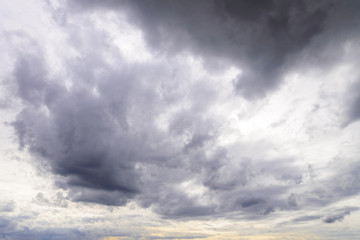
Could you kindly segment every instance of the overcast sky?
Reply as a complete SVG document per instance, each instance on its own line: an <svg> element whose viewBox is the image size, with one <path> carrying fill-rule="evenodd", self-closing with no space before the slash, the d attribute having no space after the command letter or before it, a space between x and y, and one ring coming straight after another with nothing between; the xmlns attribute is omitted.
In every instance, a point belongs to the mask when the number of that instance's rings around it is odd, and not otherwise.
<svg viewBox="0 0 360 240"><path fill-rule="evenodd" d="M56 240L88 239L93 240L142 239L217 239L265 240L360 239L360 0L293 0L66 0L13 0L0 2L0 115L0 239L23 240L39 239Z"/></svg>

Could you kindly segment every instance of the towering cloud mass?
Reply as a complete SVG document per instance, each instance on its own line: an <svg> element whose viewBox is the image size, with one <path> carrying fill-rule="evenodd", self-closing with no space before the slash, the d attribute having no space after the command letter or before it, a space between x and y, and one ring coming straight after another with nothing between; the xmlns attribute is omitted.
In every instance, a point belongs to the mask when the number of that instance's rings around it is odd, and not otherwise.
<svg viewBox="0 0 360 240"><path fill-rule="evenodd" d="M293 218L279 221L295 223L318 220L328 224L339 221L360 207L350 201L360 193L359 154L355 147L360 141L353 133L359 131L360 105L358 59L360 1L311 1L259 0L253 1L221 0L143 0L68 1L62 5L51 0L43 6L51 13L52 38L31 34L29 30L3 32L5 45L13 49L7 54L13 59L7 85L13 98L21 107L12 123L20 148L30 152L36 164L53 174L56 186L65 190L69 199L76 202L89 202L112 206L124 206L131 202L143 208L149 208L167 219L220 217L256 220L293 212ZM344 209L340 202L349 199L349 206ZM1 209L10 209L12 205L0 205ZM308 209L320 209L315 213L308 214Z"/></svg>

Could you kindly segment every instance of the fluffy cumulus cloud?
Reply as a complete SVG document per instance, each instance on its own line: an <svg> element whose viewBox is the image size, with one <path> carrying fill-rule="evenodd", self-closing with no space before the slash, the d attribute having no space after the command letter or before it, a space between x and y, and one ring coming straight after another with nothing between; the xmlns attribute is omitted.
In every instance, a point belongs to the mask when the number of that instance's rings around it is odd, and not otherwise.
<svg viewBox="0 0 360 240"><path fill-rule="evenodd" d="M92 204L120 208L131 205L154 213L167 220L203 220L262 221L270 218L274 223L292 225L314 222L320 224L340 222L360 207L356 200L360 187L358 138L360 111L358 57L359 51L359 20L360 6L358 1L262 1L205 0L193 1L152 0L146 1L87 0L69 1L33 1L40 15L27 24L25 19L11 18L11 6L6 6L8 17L2 27L0 47L5 48L2 111L11 113L14 118L6 122L6 127L11 127L20 150L29 153L32 165L51 177L58 192L50 196L40 191L33 197L32 205L63 209L79 204ZM34 229L18 230L11 214L18 206L15 201L4 200L0 205L0 211L8 214L0 220L4 239L29 239L34 238L58 239L65 234L68 239L90 238L89 233L67 228L42 231ZM207 234L194 234L193 238L206 238Z"/></svg>

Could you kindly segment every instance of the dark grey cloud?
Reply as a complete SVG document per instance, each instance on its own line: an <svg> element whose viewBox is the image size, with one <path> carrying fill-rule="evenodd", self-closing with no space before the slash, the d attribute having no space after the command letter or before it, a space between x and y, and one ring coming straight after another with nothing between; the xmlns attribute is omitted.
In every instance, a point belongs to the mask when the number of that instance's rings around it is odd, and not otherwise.
<svg viewBox="0 0 360 240"><path fill-rule="evenodd" d="M15 210L16 206L15 202L13 201L4 201L0 202L0 212L11 212Z"/></svg>
<svg viewBox="0 0 360 240"><path fill-rule="evenodd" d="M62 192L59 192L51 196L46 196L43 192L39 192L35 197L33 200L33 202L39 205L44 206L51 206L66 207L68 206L67 199Z"/></svg>
<svg viewBox="0 0 360 240"><path fill-rule="evenodd" d="M319 215L311 215L307 216L303 216L296 218L291 221L295 222L304 222L316 220L320 219L322 217Z"/></svg>
<svg viewBox="0 0 360 240"><path fill-rule="evenodd" d="M157 119L160 114L165 114L168 108L184 100L182 95L169 101L167 93L170 90L176 93L178 91L168 79L173 78L174 68L182 68L181 64L165 68L160 64L131 64L124 61L116 48L108 48L105 34L97 35L95 29L85 33L85 37L76 32L69 31L70 44L74 45L82 57L66 62L67 74L61 77L70 79L72 84L69 88L59 76L50 76L51 68L45 61L42 49L37 49L36 54L24 52L18 55L13 74L14 92L22 101L23 109L12 124L17 134L21 148L26 148L39 159L38 163L49 169L58 177L55 182L58 186L67 190L69 199L74 201L91 202L109 205L124 205L136 196L144 206L167 203L168 209L158 208L159 213L170 216L201 215L210 214L209 207L196 204L192 198L171 209L172 204L169 200L173 197L177 199L187 199L187 194L173 195L164 192L165 196L160 195L163 189L170 189L188 178L204 162L192 163L191 158L201 157L205 159L204 149L211 146L216 136L211 117L201 117L207 108L206 94L210 94L210 98L216 98L216 92L194 86L195 91L185 96L193 100L189 109L185 110L181 109L170 118L169 130L165 131L158 126ZM62 196L51 199L39 193L35 200L39 204L54 204L67 205ZM116 64L109 64L102 54L106 52L113 55L116 60Z"/></svg>
<svg viewBox="0 0 360 240"><path fill-rule="evenodd" d="M162 83L172 76L172 69L163 69L155 64L127 64L119 57L118 63L113 66L105 62L104 58L97 53L92 53L89 48L81 53L89 54L78 60L73 60L68 63L67 68L72 84L68 89L57 77L51 78L48 74L49 69L40 52L36 56L21 54L14 68L14 76L18 94L24 106L13 125L19 138L20 147L28 149L57 176L56 183L59 187L68 190L68 198L74 201L91 202L109 205L124 205L130 200L134 200L144 207L151 207L163 216L175 218L208 216L225 212L239 211L250 217L267 215L276 210L289 208L288 201L278 199L293 186L301 183L302 175L308 169L299 169L291 164L292 160L277 159L264 161L248 158L234 160L228 157L227 149L217 145L217 125L211 114L205 114L211 101L199 102L195 97L205 98L200 89L186 96L192 99L189 109L181 109L170 117L168 130L164 131L156 123L158 114L164 114L171 104L176 105L182 98L169 103L162 93L165 89ZM284 186L260 186L253 188L249 182L265 176ZM62 196L51 199L39 193L35 200L40 204L67 204ZM201 193L192 195L188 190L192 185L181 185L189 181L205 190ZM216 94L211 91L205 90L213 99ZM157 77L160 70L165 79ZM99 49L103 45L90 47Z"/></svg>
<svg viewBox="0 0 360 240"><path fill-rule="evenodd" d="M210 109L218 97L218 90L204 79L197 79L196 83L190 81L191 74L185 65L169 56L185 50L209 60L206 64L216 64L217 58L240 67L244 72L234 83L237 92L247 98L251 99L263 96L280 84L282 75L294 57L322 33L330 11L328 1L314 3L303 1L257 1L253 2L225 1L85 1L69 2L70 6L91 9L125 9L129 19L141 28L148 43L154 51L159 51L167 56L166 60L141 63L131 63L126 61L107 33L96 28L92 22L81 14L84 9L76 13L77 21L70 21L71 16L54 12L64 16L58 22L62 27L68 43L76 52L75 57L67 56L63 63L65 71L56 73L47 61L45 51L40 44L29 44L30 52L26 47L18 51L12 77L14 96L21 100L22 108L13 124L21 148L30 150L37 163L54 174L56 185L66 190L68 195L48 197L40 193L34 198L34 202L66 207L66 200L122 206L133 200L142 207L149 207L163 216L171 218L185 218L240 215L249 220L269 217L276 211L300 210L310 206L322 206L330 204L344 197L358 194L360 178L355 168L344 168L332 179L312 185L305 181L314 174L306 164L294 165L299 160L295 156L281 158L257 157L247 154L231 155L232 147L224 148L218 141L221 122ZM246 146L239 144L234 147L245 151ZM260 143L255 148L259 153L263 150Z"/></svg>
<svg viewBox="0 0 360 240"><path fill-rule="evenodd" d="M170 1L162 0L140 1L118 1L108 0L99 2L88 0L81 1L68 1L71 7L80 11L98 8L116 10L125 8L130 21L138 25L142 30L149 46L156 50L165 54L172 54L185 50L189 50L193 53L202 56L206 62L213 68L218 64L220 58L228 64L236 65L244 71L234 81L235 92L249 99L253 99L265 96L267 92L273 90L281 83L284 74L296 61L299 56L307 56L305 62L309 62L309 54L303 54L308 47L313 59L321 60L315 57L321 48L320 43L324 46L335 39L340 41L338 33L346 38L355 33L346 27L354 23L355 13L359 10L356 1L341 2L337 1L285 1L281 0L273 1L237 1L233 0L219 1Z"/></svg>
<svg viewBox="0 0 360 240"><path fill-rule="evenodd" d="M344 211L346 212L336 213L338 214L333 214L326 216L323 220L324 223L333 223L337 221L342 221L345 216L350 214L350 211Z"/></svg>
<svg viewBox="0 0 360 240"><path fill-rule="evenodd" d="M5 217L0 217L0 239L9 240L36 240L40 239L59 240L65 239L69 240L82 239L97 239L97 236L79 231L80 230L61 228L50 228L45 230L37 229L31 229L27 227L22 226L18 226L19 222L17 218Z"/></svg>
<svg viewBox="0 0 360 240"><path fill-rule="evenodd" d="M0 228L2 231L3 232L7 229L15 227L14 226L14 225L9 219L5 217L1 217L0 220Z"/></svg>
<svg viewBox="0 0 360 240"><path fill-rule="evenodd" d="M345 127L359 120L360 118L360 93L359 95L360 87L360 80L358 80L351 84L348 91L347 90L348 94L346 97L347 98L345 102L347 106L346 109L345 120L343 126ZM360 74L356 73L354 73L358 75ZM356 77L359 79L359 76Z"/></svg>
<svg viewBox="0 0 360 240"><path fill-rule="evenodd" d="M356 121L360 119L360 96L356 96L356 98L352 101L350 113L350 120L351 122Z"/></svg>
<svg viewBox="0 0 360 240"><path fill-rule="evenodd" d="M135 153L131 142L136 139L124 139L119 133L128 126L123 118L125 110L121 100L122 96L121 89L117 92L118 96L109 103L93 96L81 86L69 93L63 87L47 84L38 85L34 84L42 77L46 76L45 72L38 74L32 74L30 69L38 69L44 62L33 57L24 57L18 61L14 74L15 78L19 81L25 81L29 83L23 88L23 82L19 82L19 95L30 107L23 110L14 124L22 145L28 144L32 151L47 159L51 159L50 164L53 170L60 175L67 177L67 183L73 186L86 189L103 190L111 192L116 195L112 198L117 200L116 204L123 204L124 200L138 191L135 175L133 174ZM49 117L41 111L41 107L46 107L50 113ZM87 199L88 195L84 192L75 199ZM101 87L110 91L115 89L105 84ZM116 119L112 119L112 114L119 115ZM103 104L107 105L107 108L103 108ZM114 163L113 159L120 159Z"/></svg>
<svg viewBox="0 0 360 240"><path fill-rule="evenodd" d="M342 221L346 215L348 215L353 211L357 211L359 207L344 207L346 208L337 209L333 209L327 212L332 212L327 214L322 213L310 215L305 215L298 217L295 218L290 221L293 223L301 223L306 222L315 221L319 222L320 220L324 223L333 223L337 221ZM291 222L289 222L284 222L280 224L287 224Z"/></svg>
<svg viewBox="0 0 360 240"><path fill-rule="evenodd" d="M265 201L263 199L255 198L251 198L249 199L245 199L241 201L239 201L239 203L241 206L241 207L245 208L253 206L261 203Z"/></svg>

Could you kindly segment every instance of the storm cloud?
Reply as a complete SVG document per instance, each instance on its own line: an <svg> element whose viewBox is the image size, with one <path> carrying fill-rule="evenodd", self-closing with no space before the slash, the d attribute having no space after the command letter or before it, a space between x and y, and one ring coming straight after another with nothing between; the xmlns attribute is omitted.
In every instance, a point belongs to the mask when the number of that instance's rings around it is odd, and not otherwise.
<svg viewBox="0 0 360 240"><path fill-rule="evenodd" d="M271 1L232 1L167 1L160 0L146 1L116 1L108 0L99 2L85 0L81 1L68 1L70 6L78 11L89 11L97 7L105 9L126 9L131 22L137 25L143 30L145 38L149 46L163 54L175 54L182 51L190 51L199 54L211 68L215 69L230 63L239 66L242 71L234 80L234 91L239 95L248 99L256 99L261 98L277 88L283 80L288 69L298 61L312 55L311 61L323 61L323 59L314 57L328 44L339 44L337 32L341 32L341 37L345 38L358 33L353 30L346 32L347 28L350 24L359 24L355 19L355 14L359 7L355 1L347 2L325 1L287 1L283 0Z"/></svg>
<svg viewBox="0 0 360 240"><path fill-rule="evenodd" d="M353 49L358 36L360 7L358 1L245 1L225 0L173 1L169 0L127 1L106 0L102 1L80 0L55 7L49 2L44 5L48 10L57 29L55 37L60 49L52 44L43 44L28 32L5 31L5 41L13 50L9 55L13 56L12 67L6 79L6 87L19 109L11 123L20 149L31 154L33 164L53 176L55 185L66 192L66 196L59 194L52 205L66 208L65 199L77 203L94 203L107 206L125 206L132 202L142 208L148 208L166 219L198 219L223 218L249 220L269 219L285 212L298 212L332 206L347 198L358 196L360 187L358 152L349 147L357 143L346 130L359 120L359 80L354 78L327 89L327 79L316 80L337 67L341 59L331 58L337 54L346 60L353 57L345 47ZM293 218L293 224L321 219L325 224L340 221L351 212L343 211L332 214L312 213ZM116 38L124 32L127 37L135 35L145 43L133 52L126 42ZM302 71L315 79L293 87L288 79L293 72L301 76ZM41 206L50 202L41 192L36 195L34 202ZM354 66L344 64L340 70L359 76ZM13 211L15 204L9 202L0 205L0 211ZM292 96L297 86L304 87L299 96ZM276 99L277 91L284 90L284 98ZM7 219L1 219L0 228L10 224ZM337 149L325 150L329 143ZM293 82L302 81L300 77L294 78ZM68 233L76 237L80 232Z"/></svg>

